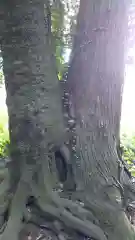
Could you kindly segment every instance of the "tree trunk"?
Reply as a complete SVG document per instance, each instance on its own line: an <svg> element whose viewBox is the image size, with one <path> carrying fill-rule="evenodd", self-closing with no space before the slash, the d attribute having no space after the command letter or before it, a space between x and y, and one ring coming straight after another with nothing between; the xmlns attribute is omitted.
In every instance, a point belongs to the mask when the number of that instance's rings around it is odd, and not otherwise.
<svg viewBox="0 0 135 240"><path fill-rule="evenodd" d="M50 33L48 11L48 2L43 0L23 0L25 1L17 0L11 2L7 1L0 3L2 24L1 29L1 45L3 60L3 64L7 94L7 103L9 118L9 125L11 144L11 158L12 156L11 167L9 164L10 180L10 192L15 193L11 205L10 215L6 229L2 237L2 240L10 239L14 240L18 239L18 235L20 228L26 202L29 196L34 195L35 189L33 189L33 176L36 171L38 178L35 176L37 188L43 196L45 190L44 181L50 185L54 177L57 181L54 171L55 167L52 162L52 154L48 155L50 149L62 140L64 134L64 130L61 99L62 95L60 91L59 84L55 67L54 58L51 49ZM57 184L55 181L53 187ZM52 164L50 170L49 165ZM51 193L51 186L49 190Z"/></svg>
<svg viewBox="0 0 135 240"><path fill-rule="evenodd" d="M75 43L73 60L69 75L69 85L76 118L76 125L77 145L72 165L77 186L77 190L58 192L56 169L53 152L53 148L65 140L65 135L62 112L60 91L51 50L49 15L48 1L36 0L14 0L11 4L9 0L0 2L0 13L2 21L1 28L1 44L7 93L7 103L8 109L12 160L9 166L10 178L10 184L9 189L6 182L6 193L10 190L13 195L6 228L5 228L0 240L17 240L21 231L20 239L23 239L22 224L31 222L36 224L43 225L43 218L46 232L50 229L52 239L68 239L68 234L63 235L63 229L67 231L72 239L83 239L87 236L97 240L115 240L119 239L130 240L135 238L134 232L124 212L122 204L123 189L118 180L118 160L116 149L120 117L121 95L121 89L123 82L124 56L124 41L126 21L126 7L123 0L119 3L110 0L107 7L104 0L96 1L81 0L78 22L77 37ZM33 205L31 212L26 211L26 205ZM3 183L0 193L5 190L5 186ZM36 239L37 229L34 229L35 235L32 239ZM45 219L54 219L53 224ZM4 199L2 207L6 208Z"/></svg>
<svg viewBox="0 0 135 240"><path fill-rule="evenodd" d="M76 131L77 137L74 169L78 191L85 193L79 197L91 211L98 220L100 226L109 240L125 239L135 239L135 234L124 212L123 191L122 183L119 182L119 163L116 148L119 137L119 128L121 112L121 99L124 75L124 55L125 43L127 32L127 15L128 5L126 1L98 1L80 0L80 8L78 16L78 24L71 65L69 69L68 81L71 99L75 110L76 122Z"/></svg>

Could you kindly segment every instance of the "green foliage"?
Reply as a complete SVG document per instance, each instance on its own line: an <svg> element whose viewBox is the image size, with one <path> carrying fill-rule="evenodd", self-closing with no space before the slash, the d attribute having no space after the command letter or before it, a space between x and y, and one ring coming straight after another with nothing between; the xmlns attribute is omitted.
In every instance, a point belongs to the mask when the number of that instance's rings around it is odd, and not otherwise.
<svg viewBox="0 0 135 240"><path fill-rule="evenodd" d="M134 177L135 175L135 135L131 136L127 136L126 134L123 134L121 138L121 146L123 150L123 158L126 162L129 170Z"/></svg>
<svg viewBox="0 0 135 240"><path fill-rule="evenodd" d="M8 156L9 152L8 149L9 149L8 145L9 147L9 136L8 131L1 122L0 125L0 157L4 157Z"/></svg>
<svg viewBox="0 0 135 240"><path fill-rule="evenodd" d="M63 36L64 32L64 4L60 1L55 1L51 6L51 28L53 39L53 43L56 60L56 66L59 80L61 80L63 71L64 69L64 60L63 55L64 49L65 43L64 45L64 40Z"/></svg>
<svg viewBox="0 0 135 240"><path fill-rule="evenodd" d="M0 87L4 82L4 77L3 72L4 71L0 70Z"/></svg>
<svg viewBox="0 0 135 240"><path fill-rule="evenodd" d="M57 72L59 80L61 80L63 76L63 74L66 70L67 66L67 64L65 61L64 55L66 55L66 50L68 49L72 49L73 41L74 35L75 37L76 18L78 9L79 1L77 0L72 0L67 1L63 0L56 0L58 1L53 1L51 5L51 28L53 39L54 52L55 54L56 60L56 64Z"/></svg>

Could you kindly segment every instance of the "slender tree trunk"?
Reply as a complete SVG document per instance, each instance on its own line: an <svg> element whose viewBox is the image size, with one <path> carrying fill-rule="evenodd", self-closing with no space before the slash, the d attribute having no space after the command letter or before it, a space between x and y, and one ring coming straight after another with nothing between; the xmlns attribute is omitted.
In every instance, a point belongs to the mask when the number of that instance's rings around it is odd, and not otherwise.
<svg viewBox="0 0 135 240"><path fill-rule="evenodd" d="M108 240L127 239L135 239L135 234L124 212L123 194L123 188L119 180L118 158L116 148L118 139L121 110L121 99L124 75L124 51L127 32L127 13L128 7L126 1L97 1L81 0L78 18L77 32L73 51L73 55L68 78L70 93L76 116L76 131L77 135L76 152L76 159L74 168L78 190L85 192L84 196L80 196L80 200L83 200L86 205L92 212L99 221L99 225L103 230Z"/></svg>

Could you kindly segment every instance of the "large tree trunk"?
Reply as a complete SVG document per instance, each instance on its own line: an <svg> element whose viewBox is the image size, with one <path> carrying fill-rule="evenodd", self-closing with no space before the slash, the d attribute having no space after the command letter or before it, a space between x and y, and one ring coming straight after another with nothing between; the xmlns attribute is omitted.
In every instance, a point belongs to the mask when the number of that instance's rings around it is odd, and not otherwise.
<svg viewBox="0 0 135 240"><path fill-rule="evenodd" d="M77 139L76 146L76 156L74 165L75 174L78 190L84 192L84 197L82 194L80 198L84 203L92 212L99 222L98 224L103 230L108 240L127 239L135 239L135 234L124 212L123 191L122 183L119 182L119 163L116 148L119 136L119 129L121 110L121 99L124 75L124 51L127 32L127 15L128 5L126 1L109 1L81 0L79 13L76 37L73 52L71 66L70 66L68 79L71 98L75 110Z"/></svg>
<svg viewBox="0 0 135 240"><path fill-rule="evenodd" d="M9 164L10 182L10 192L14 194L11 206L10 216L6 228L1 240L6 240L10 239L14 240L18 239L18 233L20 229L24 211L24 207L28 197L32 195L45 195L45 190L44 182L50 185L52 180L56 178L53 163L51 164L52 170L49 169L50 163L52 156L48 160L48 153L51 148L63 140L64 130L61 99L61 95L55 67L54 57L51 51L50 31L48 3L47 1L37 0L29 1L31 0L16 0L14 1L2 1L0 4L1 11L0 13L2 21L1 28L1 45L6 88L7 92L7 102L9 118L9 125L11 144L11 155L12 159L11 166ZM34 189L32 179L35 171L36 172L35 181L38 189ZM56 181L49 189L51 193L51 188L55 187Z"/></svg>
<svg viewBox="0 0 135 240"><path fill-rule="evenodd" d="M7 102L9 117L12 162L9 166L10 178L10 184L9 188L13 195L6 228L0 239L5 240L18 240L18 236L22 227L22 220L30 220L40 224L45 216L60 220L59 224L52 225L50 229L56 230L54 239L68 239L67 235L63 235L63 228L70 230L71 239L84 239L84 235L99 240L135 239L135 235L122 207L122 188L118 180L118 160L116 152L116 147L120 116L121 92L123 81L124 55L124 42L126 18L126 8L123 0L121 4L114 1L108 1L108 7L104 1L95 1L81 0L80 10L78 18L78 32L76 40L72 65L69 75L69 83L76 119L77 149L73 161L73 166L77 189L70 192L70 201L68 197L69 192L56 192L57 184L56 167L54 163L52 148L65 140L59 86L56 75L55 67L51 50L48 8L48 1L36 0L15 0L11 2L7 0L0 3L0 14L3 21L1 25L1 43L7 94ZM25 206L29 196L34 196L35 204L33 203L35 214L27 212ZM45 225L48 230L49 226L45 221ZM6 187L3 183L3 193ZM4 201L2 207L6 207ZM78 235L79 231L83 235Z"/></svg>

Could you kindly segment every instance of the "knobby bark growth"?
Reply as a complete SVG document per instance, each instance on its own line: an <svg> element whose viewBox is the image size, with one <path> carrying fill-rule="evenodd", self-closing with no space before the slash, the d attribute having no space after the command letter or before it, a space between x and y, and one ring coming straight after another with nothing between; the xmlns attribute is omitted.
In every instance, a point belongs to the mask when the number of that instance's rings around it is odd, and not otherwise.
<svg viewBox="0 0 135 240"><path fill-rule="evenodd" d="M1 208L1 240L13 239L12 240L24 239L23 229L29 227L33 224L41 227L52 233L53 239L67 239L69 234L74 239L84 239L84 235L99 240L135 239L134 231L124 212L127 203L124 202L127 185L130 193L134 197L134 186L130 184L130 180L127 175L119 174L119 162L116 150L119 128L121 101L121 90L123 83L124 61L124 41L126 33L127 7L125 1L97 1L80 0L77 32L71 65L69 69L68 82L69 93L64 92L64 97L73 104L74 114L69 107L70 117L76 119L76 129L71 118L68 123L72 127L72 132L66 132L63 118L62 101L62 96L56 73L54 59L52 51L49 6L48 1L36 0L15 0L11 2L7 0L0 3L1 29L0 37L3 60L5 80L7 92L7 102L9 118L9 124L11 143L11 161L8 167L10 178L8 182L6 177L1 184L0 194ZM54 160L63 157L60 168L66 171L63 179L56 175L61 163ZM60 192L59 181L64 181L63 188ZM76 138L76 149L73 145ZM8 208L8 216L5 214ZM66 99L64 103L66 109Z"/></svg>

